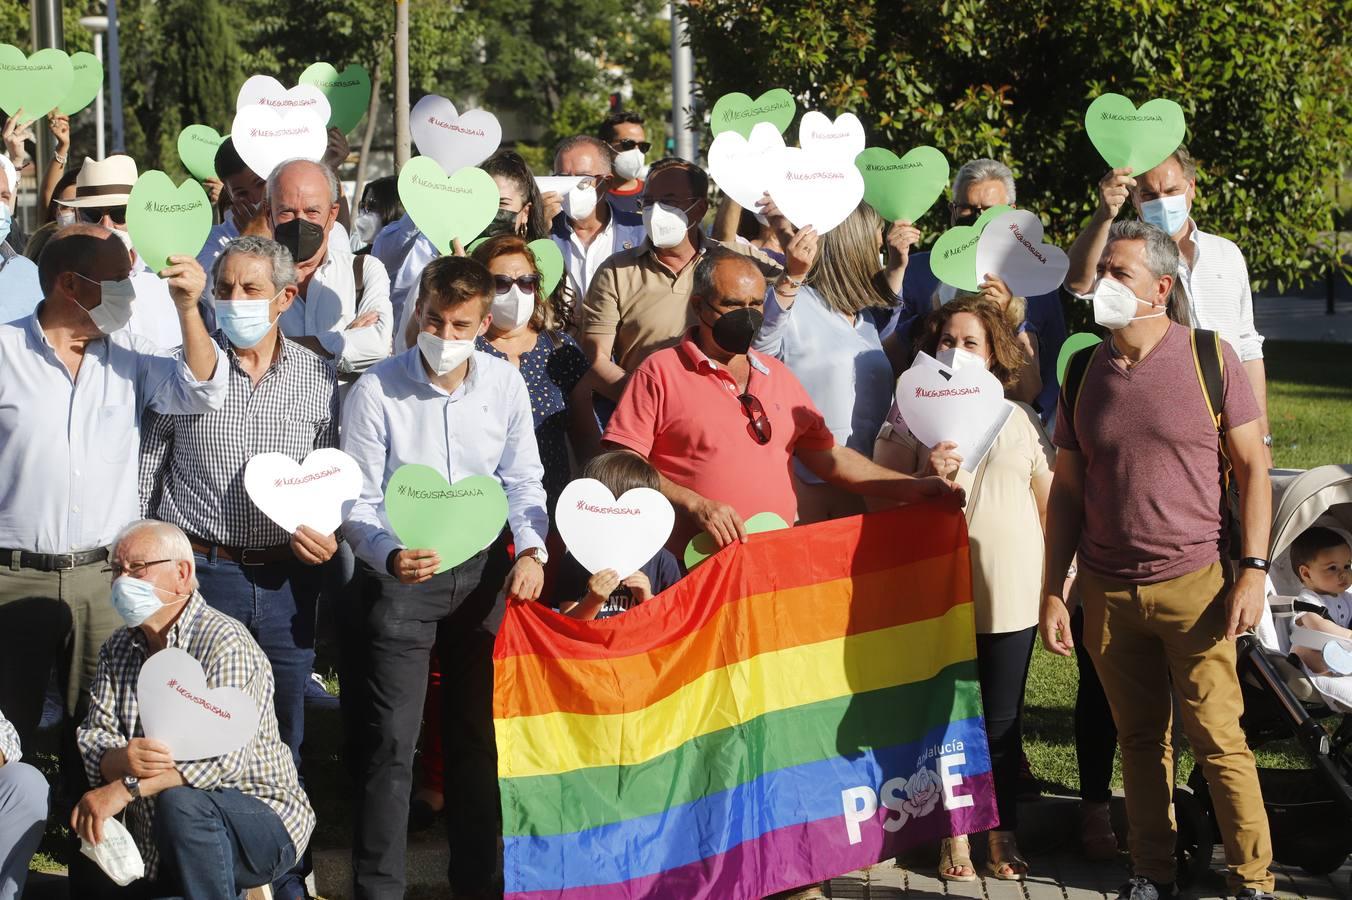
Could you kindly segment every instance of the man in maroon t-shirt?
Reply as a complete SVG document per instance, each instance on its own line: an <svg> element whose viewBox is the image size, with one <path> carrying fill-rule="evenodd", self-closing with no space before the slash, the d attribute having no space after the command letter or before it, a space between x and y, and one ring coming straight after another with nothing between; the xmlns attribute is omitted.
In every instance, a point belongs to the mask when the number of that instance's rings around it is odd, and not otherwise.
<svg viewBox="0 0 1352 900"><path fill-rule="evenodd" d="M1236 352L1222 341L1224 380L1222 434L1217 432L1198 373L1188 329L1165 316L1178 264L1177 247L1165 232L1141 222L1114 223L1096 269L1095 317L1113 336L1094 351L1073 409L1062 398L1054 441L1058 452L1049 506L1041 635L1048 650L1066 656L1074 650L1062 588L1070 562L1077 553L1086 647L1102 682L1119 732L1135 876L1119 891L1122 900L1157 900L1174 895L1176 834L1171 812L1173 756L1170 744L1171 687L1179 693L1184 730L1208 780L1223 838L1231 887L1239 898L1268 898L1273 887L1270 837L1252 753L1238 722L1243 709L1233 638L1255 626L1262 612L1271 509L1271 492L1256 400ZM1239 488L1243 559L1236 579L1227 563L1221 452L1223 439Z"/></svg>

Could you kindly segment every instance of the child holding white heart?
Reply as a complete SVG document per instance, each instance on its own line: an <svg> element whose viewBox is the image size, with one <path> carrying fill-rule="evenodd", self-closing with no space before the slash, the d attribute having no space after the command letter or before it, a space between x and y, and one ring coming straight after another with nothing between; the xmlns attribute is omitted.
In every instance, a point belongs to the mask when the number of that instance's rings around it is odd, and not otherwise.
<svg viewBox="0 0 1352 900"><path fill-rule="evenodd" d="M1296 601L1296 615L1292 622L1293 627L1319 632L1325 636L1343 641L1352 641L1352 548L1341 534L1329 528L1313 527L1303 532L1292 544L1290 564L1304 587ZM1293 646L1292 650L1299 658L1311 682L1330 706L1339 711L1352 710L1352 678L1346 677L1346 660L1338 643L1321 651L1309 646Z"/></svg>
<svg viewBox="0 0 1352 900"><path fill-rule="evenodd" d="M646 601L679 581L682 573L674 555L667 548L662 548L636 572L623 577L613 569L605 569L589 575L579 562L570 555L564 558L558 586L559 608L565 615L581 619L600 619L612 617ZM629 451L612 451L593 457L583 470L582 477L600 481L617 498L635 488L660 489L660 479L657 472L645 459Z"/></svg>

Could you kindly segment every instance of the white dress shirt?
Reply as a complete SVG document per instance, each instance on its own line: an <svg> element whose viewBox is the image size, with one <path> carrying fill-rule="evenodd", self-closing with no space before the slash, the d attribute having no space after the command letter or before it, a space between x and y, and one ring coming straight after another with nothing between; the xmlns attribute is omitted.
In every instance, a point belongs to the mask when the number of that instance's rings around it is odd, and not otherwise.
<svg viewBox="0 0 1352 900"><path fill-rule="evenodd" d="M110 544L119 529L138 516L137 474L141 417L147 409L176 414L205 413L222 407L228 388L228 364L218 348L214 376L206 382L197 381L183 360L124 330L88 343L75 381L43 334L36 314L0 327L0 474L0 548L62 554Z"/></svg>
<svg viewBox="0 0 1352 900"><path fill-rule="evenodd" d="M1263 358L1262 346L1264 339L1257 331L1254 321L1252 297L1246 262L1241 250L1232 241L1220 236L1203 232L1190 219L1191 239L1195 248L1195 262L1192 267L1181 252L1178 276L1188 298L1192 326L1217 332L1234 347L1243 362Z"/></svg>
<svg viewBox="0 0 1352 900"><path fill-rule="evenodd" d="M404 340L402 323L407 322L417 298L417 285L423 271L430 262L441 254L431 242L420 232L415 232L392 284L391 299L397 325L394 343L395 353L401 352L409 346Z"/></svg>
<svg viewBox="0 0 1352 900"><path fill-rule="evenodd" d="M631 225L619 224L617 215L612 210L607 224L594 238L590 244L584 246L565 217L561 217L564 226L553 230L551 237L563 255L567 282L576 297L585 297L592 279L603 263L615 253L642 245L647 236L643 224Z"/></svg>
<svg viewBox="0 0 1352 900"><path fill-rule="evenodd" d="M17 254L9 257L0 256L0 322L8 322L20 319L32 313L43 296L36 264L26 257Z"/></svg>
<svg viewBox="0 0 1352 900"><path fill-rule="evenodd" d="M290 337L313 336L335 359L340 374L360 373L390 355L394 319L390 304L388 276L377 260L362 256L364 292L360 309L356 305L356 287L353 270L353 257L345 236L339 241L336 226L328 241L326 258L312 277L304 296L299 295L280 319L283 332ZM348 324L365 312L377 312L377 323L362 328L346 330Z"/></svg>
<svg viewBox="0 0 1352 900"><path fill-rule="evenodd" d="M392 550L405 549L388 522L383 501L385 485L400 466L415 463L432 467L451 483L476 475L494 475L501 483L508 498L508 516L517 554L531 548L543 548L548 526L543 475L527 387L519 371L512 364L477 350L471 357L466 380L450 394L431 383L417 347L376 365L353 384L343 406L340 448L356 460L363 473L362 492L343 528L357 556L381 573Z"/></svg>
<svg viewBox="0 0 1352 900"><path fill-rule="evenodd" d="M399 268L412 244L421 234L409 215L405 215L385 226L377 235L372 244L371 255L380 260L385 266L392 283L395 281Z"/></svg>
<svg viewBox="0 0 1352 900"><path fill-rule="evenodd" d="M150 270L142 258L137 254L132 269L131 276L136 292L136 298L132 305L132 316L125 330L146 339L157 348L167 351L182 346L182 332L176 307L166 281Z"/></svg>

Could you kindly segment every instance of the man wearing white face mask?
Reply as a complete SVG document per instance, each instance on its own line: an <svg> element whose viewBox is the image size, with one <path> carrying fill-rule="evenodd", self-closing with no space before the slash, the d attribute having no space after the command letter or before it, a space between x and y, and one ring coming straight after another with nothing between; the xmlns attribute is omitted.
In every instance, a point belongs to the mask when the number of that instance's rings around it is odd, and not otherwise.
<svg viewBox="0 0 1352 900"><path fill-rule="evenodd" d="M612 186L609 195L612 204L616 209L639 216L638 202L642 194L644 180L648 169L645 158L651 147L646 135L644 118L633 112L620 111L610 114L599 126L597 136L609 146L614 154L614 168L616 183Z"/></svg>
<svg viewBox="0 0 1352 900"><path fill-rule="evenodd" d="M344 708L353 710L349 757L359 786L352 860L358 897L403 897L411 772L434 640L440 648L444 731L460 739L446 742L448 835L451 848L450 881L456 896L488 896L497 873L499 813L492 720L492 650L507 598L537 599L542 591L548 518L530 400L523 377L509 362L475 350L475 340L489 329L495 281L481 262L444 255L427 264L419 281L414 315L420 327L414 347L375 366L351 388L343 409L342 449L356 459L363 474L363 490L343 528L357 554L360 593L345 604L341 677ZM406 463L431 467L451 485L473 475L497 478L507 495L507 519L517 558L506 573L495 563L507 537L506 529L493 545L444 572L436 550L404 546L389 526L384 494L392 474Z"/></svg>
<svg viewBox="0 0 1352 900"><path fill-rule="evenodd" d="M1265 371L1262 349L1264 338L1255 328L1251 290L1244 255L1231 240L1200 230L1190 216L1196 196L1196 162L1182 145L1161 164L1135 177L1129 168L1111 170L1099 181L1099 206L1085 231L1076 240L1069 251L1070 267L1064 284L1068 290L1085 300L1095 281L1095 265L1105 246L1110 227L1129 198L1141 220L1160 228L1172 237L1179 249L1179 264L1176 277L1187 299L1191 326L1218 332L1238 353L1261 410L1260 427L1266 447L1271 448L1271 434L1267 416Z"/></svg>
<svg viewBox="0 0 1352 900"><path fill-rule="evenodd" d="M299 785L291 754L279 738L273 707L273 678L268 659L241 623L209 607L199 592L191 545L180 529L167 523L141 519L125 526L115 542L106 572L113 576L110 603L106 581L104 603L122 624L101 648L89 711L79 730L79 748L88 788L70 817L71 828L88 844L105 840L107 819L126 813L124 822L147 868L136 897L234 897L251 888L267 884L291 867L307 847L316 815ZM258 728L244 746L230 753L185 762L170 744L141 736L138 683L146 660L171 647L199 663L208 689L232 688L244 693L259 711ZM71 889L73 896L103 896L110 882L83 860L71 871L98 883ZM177 685L185 701L202 703L191 684Z"/></svg>
<svg viewBox="0 0 1352 900"><path fill-rule="evenodd" d="M9 174L14 171L12 164L0 166L0 323L12 321L29 314L41 299L42 295L36 264L22 255L21 250L11 247L7 240L10 235L15 205L15 190ZM8 162L3 156L0 161Z"/></svg>
<svg viewBox="0 0 1352 900"><path fill-rule="evenodd" d="M56 666L72 721L80 716L101 643L118 624L106 602L106 581L98 574L118 529L137 516L136 471L140 424L147 410L189 414L220 408L226 394L226 364L202 323L197 304L204 276L192 257L174 257L167 274L185 341L181 352L173 355L124 330L135 300L129 279L131 265L123 244L102 227L84 224L66 227L48 242L39 269L46 297L33 315L0 328L0 423L0 663L0 704L26 742L31 740L39 722L49 675Z"/></svg>
<svg viewBox="0 0 1352 900"><path fill-rule="evenodd" d="M1238 722L1244 707L1236 670L1235 638L1256 625L1262 611L1271 510L1271 493L1256 401L1236 351L1212 333L1194 332L1165 316L1178 264L1178 248L1164 231L1140 221L1113 224L1097 266L1099 281L1093 296L1096 322L1112 331L1110 340L1073 358L1067 369L1054 440L1058 450L1047 515L1047 548L1039 626L1046 649L1067 657L1075 649L1063 589L1071 559L1078 555L1077 581L1084 606L1083 640L1111 707L1122 753L1134 876L1120 891L1121 900L1159 900L1175 895L1175 834L1170 806L1173 760L1169 733L1173 692L1179 694L1182 724L1206 778L1225 847L1231 892L1245 900L1269 898L1273 885L1269 831L1253 757ZM1231 461L1239 490L1241 551L1238 576L1230 574L1222 479L1222 453Z"/></svg>
<svg viewBox="0 0 1352 900"><path fill-rule="evenodd" d="M638 246L643 240L643 225L636 212L622 214L609 202L615 155L605 141L586 135L579 135L564 140L555 151L554 175L577 177L577 184L565 194L546 193L542 198L548 210L561 209L552 221L551 236L564 256L566 287L577 299L585 296L596 273L602 264L614 254Z"/></svg>

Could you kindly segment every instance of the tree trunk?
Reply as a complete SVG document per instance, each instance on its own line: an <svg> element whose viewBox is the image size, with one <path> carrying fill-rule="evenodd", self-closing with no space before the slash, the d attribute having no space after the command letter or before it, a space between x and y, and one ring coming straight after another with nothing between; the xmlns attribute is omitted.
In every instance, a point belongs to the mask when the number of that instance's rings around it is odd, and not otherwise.
<svg viewBox="0 0 1352 900"><path fill-rule="evenodd" d="M383 77L382 65L383 52L378 55L371 77L371 95L366 116L366 123L360 148L354 187L354 199L359 205L367 178L369 156L378 116Z"/></svg>

